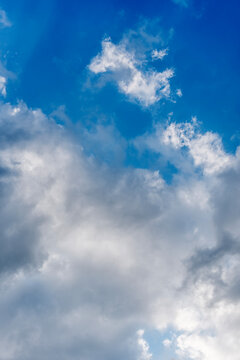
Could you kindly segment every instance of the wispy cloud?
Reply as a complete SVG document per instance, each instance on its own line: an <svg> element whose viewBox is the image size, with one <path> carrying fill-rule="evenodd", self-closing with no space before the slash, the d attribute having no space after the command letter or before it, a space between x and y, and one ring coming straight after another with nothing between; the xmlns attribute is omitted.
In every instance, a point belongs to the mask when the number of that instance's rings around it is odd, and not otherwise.
<svg viewBox="0 0 240 360"><path fill-rule="evenodd" d="M212 175L226 170L229 166L231 167L233 163L233 159L232 155L228 154L224 151L221 138L217 133L209 132L201 133L199 130L199 125L197 120L194 116L191 122L179 123L172 122L165 127L161 125L156 125L155 131L151 134L147 134L135 140L136 147L146 146L157 152L163 152L165 157L170 156L177 167L185 166L183 167L192 166L186 161L188 154L193 161L196 168L201 167L205 175L206 174ZM186 149L189 150L187 154L185 153ZM170 149L174 150L172 153Z"/></svg>
<svg viewBox="0 0 240 360"><path fill-rule="evenodd" d="M6 94L6 83L7 81L5 77L4 76L0 76L0 92L5 98Z"/></svg>
<svg viewBox="0 0 240 360"><path fill-rule="evenodd" d="M182 97L183 93L182 95L182 90L181 89L178 89L177 88L176 93L178 97Z"/></svg>
<svg viewBox="0 0 240 360"><path fill-rule="evenodd" d="M98 74L109 72L113 75L113 80L117 82L119 90L125 94L131 99L137 101L144 106L149 106L155 103L161 99L170 97L170 78L173 77L174 73L172 69L167 69L161 73L151 69L145 69L143 60L135 58L134 50L131 52L126 49L124 42L117 45L113 44L110 39L105 39L102 43L102 52L92 59L89 68L93 73Z"/></svg>
<svg viewBox="0 0 240 360"><path fill-rule="evenodd" d="M9 20L5 11L1 9L0 10L0 25L3 27L11 27L12 25L12 24Z"/></svg>
<svg viewBox="0 0 240 360"><path fill-rule="evenodd" d="M164 144L169 144L178 149L186 146L189 150L189 152L193 159L196 166L201 166L206 174L210 174L218 172L224 170L227 166L231 164L232 156L226 154L223 148L222 141L218 134L210 132L206 132L205 134L202 134L197 131L197 121L194 117L192 123L179 123L181 124L172 123L165 129L162 135L162 139Z"/></svg>
<svg viewBox="0 0 240 360"><path fill-rule="evenodd" d="M161 60L167 55L168 51L168 49L165 49L159 50L156 49L152 51L152 59L155 60Z"/></svg>
<svg viewBox="0 0 240 360"><path fill-rule="evenodd" d="M171 0L176 4L186 8L189 6L189 0Z"/></svg>

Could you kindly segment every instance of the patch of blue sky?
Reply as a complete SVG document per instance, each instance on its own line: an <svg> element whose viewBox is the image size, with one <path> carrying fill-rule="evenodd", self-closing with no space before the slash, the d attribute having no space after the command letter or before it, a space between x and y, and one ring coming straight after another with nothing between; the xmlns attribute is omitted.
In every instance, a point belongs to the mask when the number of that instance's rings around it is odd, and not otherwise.
<svg viewBox="0 0 240 360"><path fill-rule="evenodd" d="M145 331L144 332L144 338L148 344L149 346L149 351L152 355L152 360L162 360L160 359L168 360L172 360L176 358L176 351L175 340L178 335L179 335L178 332L174 331L174 332L169 328L169 329L164 331L160 331L153 329L149 329Z"/></svg>

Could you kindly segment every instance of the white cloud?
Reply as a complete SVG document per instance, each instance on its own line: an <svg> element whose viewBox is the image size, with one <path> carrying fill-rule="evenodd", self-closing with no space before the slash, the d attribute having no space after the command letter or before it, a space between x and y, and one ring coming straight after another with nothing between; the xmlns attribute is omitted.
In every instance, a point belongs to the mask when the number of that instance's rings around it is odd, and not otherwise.
<svg viewBox="0 0 240 360"><path fill-rule="evenodd" d="M219 172L225 169L232 161L232 156L227 154L224 150L222 145L222 141L218 134L210 132L206 132L204 135L196 131L197 122L194 118L192 123L187 123L179 123L181 124L171 123L162 134L163 144L170 144L177 149L186 146L189 150L189 152L193 159L196 166L201 166L206 174L211 174Z"/></svg>
<svg viewBox="0 0 240 360"><path fill-rule="evenodd" d="M6 12L4 10L0 9L0 24L4 27L11 27L12 25L7 16Z"/></svg>
<svg viewBox="0 0 240 360"><path fill-rule="evenodd" d="M200 132L198 123L196 118L193 117L191 122L181 123L172 122L166 126L156 125L155 130L153 133L145 135L135 140L135 146L139 148L149 147L154 151L161 153L176 166L182 168L188 169L192 171L193 169L189 160L192 159L196 168L201 167L205 175L210 175L220 173L233 165L234 157L224 151L221 138L217 133L208 132L202 133ZM185 151L187 149L189 157L186 156Z"/></svg>
<svg viewBox="0 0 240 360"><path fill-rule="evenodd" d="M4 66L0 60L0 94L4 97L6 97L7 93L7 85L8 79L12 79L16 76L12 72L7 70Z"/></svg>
<svg viewBox="0 0 240 360"><path fill-rule="evenodd" d="M181 89L177 89L176 93L178 97L182 97L183 93L182 95L182 90Z"/></svg>
<svg viewBox="0 0 240 360"><path fill-rule="evenodd" d="M174 74L172 69L167 69L162 72L157 72L153 70L145 70L143 67L143 61L135 58L134 52L127 51L124 41L117 45L113 44L110 39L105 39L102 43L102 52L92 59L89 68L94 74L104 73L108 71L113 74L113 78L117 83L120 91L129 96L130 99L139 101L144 106L148 106L153 104L163 98L168 98L170 95L170 85L169 80Z"/></svg>
<svg viewBox="0 0 240 360"><path fill-rule="evenodd" d="M239 305L239 281L235 279L240 267L240 253L239 210L238 199L240 195L240 189L238 185L240 177L239 148L233 156L224 151L221 139L218 134L209 132L201 133L198 122L194 117L191 123L171 123L166 126L156 126L154 132L138 138L135 143L139 150L150 149L158 153L177 167L179 171L173 179L173 183L180 181L182 185L178 190L178 196L182 199L182 203L195 204L212 219L214 224L212 230L210 226L200 222L200 213L198 214L197 227L193 229L192 238L198 237L203 241L201 245L197 245L194 256L189 258L185 264L188 270L184 285L179 293L180 301L176 307L171 329L176 329L170 344L168 340L164 341L165 346L170 345L176 349L177 359L206 360L223 360L227 358L238 360L238 338L240 334L239 322L240 318ZM209 232L204 241L203 232L204 228ZM203 175L197 171L198 167L202 167ZM193 218L190 214L187 223Z"/></svg>
<svg viewBox="0 0 240 360"><path fill-rule="evenodd" d="M237 275L240 267L239 246L239 186L240 168L239 153L235 155L233 161L219 171L209 172L207 177L196 174L187 178L181 168L171 184L166 184L158 171L138 169L111 169L107 165L101 166L90 154L86 157L82 144L77 143L69 130L57 125L38 110L33 112L22 103L15 107L8 105L0 105L0 124L1 136L0 169L1 205L0 209L1 243L0 269L2 278L0 306L0 351L6 358L24 360L48 358L60 360L65 358L93 360L96 356L100 359L151 359L151 353L142 330L135 336L138 327L164 329L170 326L176 332L169 350L177 349L179 356L188 356L191 360L238 359L239 322L240 316L238 307L239 291ZM195 125L191 123L169 128L162 139L164 147L179 152L185 146L190 149L190 143L201 135L195 134ZM106 128L107 138L118 135ZM101 127L98 141L106 141ZM188 161L188 154L182 153L183 158ZM169 342L165 342L167 352Z"/></svg>
<svg viewBox="0 0 240 360"><path fill-rule="evenodd" d="M156 49L152 51L152 59L155 60L161 60L167 55L168 51L167 47L166 49L158 50Z"/></svg>
<svg viewBox="0 0 240 360"><path fill-rule="evenodd" d="M29 110L23 103L16 107L0 105L1 150L0 154L1 174L1 195L0 222L2 234L1 243L0 270L2 275L2 295L0 301L1 324L0 329L0 352L13 359L39 359L46 358L59 359L84 357L91 360L97 355L99 359L121 358L138 359L139 345L134 339L139 319L146 323L147 315L156 299L156 285L164 281L167 271L164 258L159 261L160 253L169 251L162 242L152 253L153 242L149 237L149 230L159 233L152 221L159 216L160 193L166 189L159 174L146 171L122 171L115 173L94 163L93 159L84 155L81 144L77 144L67 131L48 119L39 111ZM165 291L163 286L159 290L164 298Z"/></svg>
<svg viewBox="0 0 240 360"><path fill-rule="evenodd" d="M137 331L138 339L138 344L140 349L140 353L139 360L151 360L152 356L152 354L150 352L149 344L147 342L144 338L144 330L141 329Z"/></svg>
<svg viewBox="0 0 240 360"><path fill-rule="evenodd" d="M168 339L164 339L163 341L163 345L168 348L169 347L172 345L172 340Z"/></svg>
<svg viewBox="0 0 240 360"><path fill-rule="evenodd" d="M183 331L182 334L177 336L176 341L177 352L181 359L186 357L195 360L209 360L216 359L223 360L229 357L234 360L238 359L239 355L237 354L238 344L236 339L240 332L239 323L240 315L238 303L231 302L230 299L217 302L213 301L215 295L211 293L210 297L205 300L199 295L199 289L193 288L192 296L193 300L191 305L189 301L189 308L185 309L187 316L185 319L183 316L181 324L178 324L179 329ZM195 312L194 317L195 318L193 326L189 329L187 320L192 316L193 311ZM198 285L198 287L206 287L206 284ZM193 318L189 320L192 322ZM204 289L203 296L205 293Z"/></svg>
<svg viewBox="0 0 240 360"><path fill-rule="evenodd" d="M0 312L0 349L3 359L29 360L78 358L107 360L114 359L139 359L150 360L152 356L142 330L136 331L139 327L166 330L169 325L174 334L171 340L164 339L165 351L175 349L179 358L187 357L192 360L239 359L238 347L240 331L239 293L240 247L239 243L240 153L231 156L225 152L219 135L211 132L202 133L196 119L188 123L169 123L165 126L156 126L154 131L136 140L135 145L160 154L179 169L171 184L165 183L160 171L118 167L113 169L93 156L92 147L103 153L114 153L115 158L123 158L126 144L113 126L100 126L83 132L84 142L79 143L68 128L58 125L39 110L31 110L21 102L18 106L0 104L0 204L1 250L0 259L1 285ZM96 63L97 69L115 68L110 56L105 63ZM135 64L128 53L123 57L128 69ZM61 109L53 115L64 117Z"/></svg>
<svg viewBox="0 0 240 360"><path fill-rule="evenodd" d="M6 92L6 82L7 82L5 77L4 76L0 76L0 93L3 94L1 95L5 97L7 93Z"/></svg>

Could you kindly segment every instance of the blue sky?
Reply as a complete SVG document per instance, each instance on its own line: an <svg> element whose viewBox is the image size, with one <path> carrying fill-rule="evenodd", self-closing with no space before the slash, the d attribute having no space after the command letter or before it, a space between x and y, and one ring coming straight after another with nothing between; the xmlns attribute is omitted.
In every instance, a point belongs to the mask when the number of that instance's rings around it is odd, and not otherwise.
<svg viewBox="0 0 240 360"><path fill-rule="evenodd" d="M240 174L239 84L240 80L239 5L237 1L191 0L113 1L88 1L44 0L37 2L26 0L1 1L0 6L0 218L1 240L0 271L2 280L0 302L0 360L78 360L224 360L239 360L238 341L240 332L239 321L240 220L239 216Z"/></svg>

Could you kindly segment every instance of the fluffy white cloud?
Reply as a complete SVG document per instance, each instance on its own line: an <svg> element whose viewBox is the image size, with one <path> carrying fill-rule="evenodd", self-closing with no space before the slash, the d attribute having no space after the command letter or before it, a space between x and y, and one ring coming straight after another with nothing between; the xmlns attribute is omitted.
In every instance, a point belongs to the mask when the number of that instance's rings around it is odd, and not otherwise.
<svg viewBox="0 0 240 360"><path fill-rule="evenodd" d="M183 202L190 204L195 202L203 212L207 211L213 222L213 228L204 222L197 225L192 234L192 239L199 236L204 239L200 234L204 229L211 232L190 258L185 262L187 274L179 295L181 300L175 309L175 315L172 325L177 331L170 341L171 346L175 345L177 354L179 359L204 360L210 360L230 358L234 360L238 359L238 339L240 328L239 298L240 300L239 282L236 277L240 267L240 224L238 199L240 195L239 181L240 177L240 166L239 148L234 156L224 152L220 135L209 132L201 133L197 122L194 117L191 123L171 123L166 126L156 126L154 133L144 135L135 141L135 145L141 150L150 149L174 164L182 174L182 179L177 173L176 178L182 182L182 186L178 190ZM199 173L199 166L204 171Z"/></svg>
<svg viewBox="0 0 240 360"><path fill-rule="evenodd" d="M136 59L134 52L131 52L126 49L126 44L123 42L117 45L113 44L110 39L105 39L102 43L102 52L93 58L89 66L90 71L96 74L108 72L112 73L114 79L117 83L120 91L129 96L131 99L139 101L144 106L148 106L153 104L163 98L168 98L170 95L170 85L169 80L174 74L173 69L167 69L163 72L159 72L152 70L145 70L143 66L144 62L140 59Z"/></svg>
<svg viewBox="0 0 240 360"><path fill-rule="evenodd" d="M194 169L189 163L189 159L193 160L196 167L200 167L206 175L210 175L222 172L227 168L233 166L234 161L234 157L224 151L221 138L217 133L207 132L202 134L199 130L199 126L196 118L193 117L191 122L181 123L172 122L165 127L156 125L155 130L153 133L145 135L135 140L135 145L139 148L148 147L154 151L162 153L178 167L184 167L190 170ZM188 150L189 158L185 152L186 148Z"/></svg>
<svg viewBox="0 0 240 360"><path fill-rule="evenodd" d="M218 134L210 132L206 132L204 135L196 131L197 121L194 117L192 123L179 123L181 124L171 123L162 134L163 143L170 144L177 149L184 146L188 148L189 152L193 159L196 166L201 166L206 174L210 174L222 171L224 169L229 165L230 165L233 159L231 155L226 154L224 150L223 151L222 141Z"/></svg>

